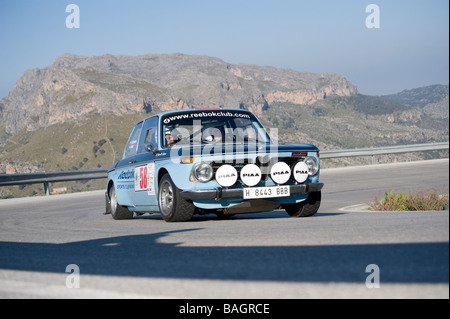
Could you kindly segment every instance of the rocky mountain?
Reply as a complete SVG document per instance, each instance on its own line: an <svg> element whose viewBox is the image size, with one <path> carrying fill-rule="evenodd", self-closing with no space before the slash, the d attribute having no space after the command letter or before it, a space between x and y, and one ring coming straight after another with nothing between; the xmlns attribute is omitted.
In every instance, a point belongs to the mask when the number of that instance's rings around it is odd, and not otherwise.
<svg viewBox="0 0 450 319"><path fill-rule="evenodd" d="M422 118L428 118L436 120L449 120L449 85L434 85L410 90L405 90L394 95L382 96L383 99L390 100L398 103L407 106L407 113L402 115L419 123Z"/></svg>
<svg viewBox="0 0 450 319"><path fill-rule="evenodd" d="M433 85L409 90L405 90L399 93L391 95L382 96L382 98L394 101L408 106L412 108L427 108L427 106L434 104L440 104L440 107L444 107L447 112L447 118L448 116L448 102L445 106L445 97L448 97L449 93L449 85Z"/></svg>
<svg viewBox="0 0 450 319"><path fill-rule="evenodd" d="M316 74L244 64L233 65L216 58L181 54L163 55L150 54L135 57L106 55L93 57L85 57L68 54L64 54L56 59L53 64L45 68L26 71L6 97L1 100L1 118L0 123L8 134L15 134L24 129L31 131L54 124L80 121L93 114L110 113L120 115L196 107L204 108L215 107L247 108L260 115L270 105L277 102L310 105L326 96L350 96L357 93L357 88L340 75L330 73Z"/></svg>

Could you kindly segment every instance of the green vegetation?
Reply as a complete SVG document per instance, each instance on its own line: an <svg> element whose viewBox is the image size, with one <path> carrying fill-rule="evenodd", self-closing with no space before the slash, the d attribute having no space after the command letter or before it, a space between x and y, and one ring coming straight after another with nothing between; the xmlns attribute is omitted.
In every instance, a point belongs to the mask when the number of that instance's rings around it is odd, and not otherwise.
<svg viewBox="0 0 450 319"><path fill-rule="evenodd" d="M388 114L392 114L395 112L405 111L409 108L405 105L401 104L398 102L387 99L385 99L375 96L370 96L358 94L357 95L345 98L350 104L354 105L355 109L356 110L365 114L372 115Z"/></svg>
<svg viewBox="0 0 450 319"><path fill-rule="evenodd" d="M353 105L349 103L346 99L338 97L332 97L319 101L310 106L306 105L299 105L288 103L274 103L259 117L267 129L273 127L278 129L280 144L286 144L302 142L306 142L314 144L329 145L335 149L340 148L344 149L351 148L362 148L368 145L377 145L386 140L383 135L374 135L372 129L368 127L363 114L356 112ZM310 137L310 140L305 140L305 137Z"/></svg>
<svg viewBox="0 0 450 319"><path fill-rule="evenodd" d="M376 211L438 211L449 210L449 196L437 194L436 192L414 195L409 195L406 193L397 193L392 189L390 193L386 192L384 198L380 200L376 197L374 202L370 204L370 209Z"/></svg>
<svg viewBox="0 0 450 319"><path fill-rule="evenodd" d="M422 108L431 103L439 103L442 99L443 96L448 96L449 92L449 85L433 85L425 87L418 88L411 90L406 90L396 94L381 97L401 104L406 105L411 108Z"/></svg>

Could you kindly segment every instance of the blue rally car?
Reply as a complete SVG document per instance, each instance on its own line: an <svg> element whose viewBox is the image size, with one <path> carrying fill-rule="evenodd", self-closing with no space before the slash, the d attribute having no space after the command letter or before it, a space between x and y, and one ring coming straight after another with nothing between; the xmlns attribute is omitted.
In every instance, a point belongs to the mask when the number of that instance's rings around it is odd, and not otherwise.
<svg viewBox="0 0 450 319"><path fill-rule="evenodd" d="M258 119L249 111L237 109L193 109L166 112L150 117L136 124L125 147L123 158L112 166L108 172L108 179L106 193L106 209L116 220L133 218L134 213L160 213L165 222L189 221L194 214L217 214L220 218L242 213L250 213L284 209L290 216L303 217L314 215L319 209L323 184L319 182L319 148L309 144L280 145L271 138Z"/></svg>

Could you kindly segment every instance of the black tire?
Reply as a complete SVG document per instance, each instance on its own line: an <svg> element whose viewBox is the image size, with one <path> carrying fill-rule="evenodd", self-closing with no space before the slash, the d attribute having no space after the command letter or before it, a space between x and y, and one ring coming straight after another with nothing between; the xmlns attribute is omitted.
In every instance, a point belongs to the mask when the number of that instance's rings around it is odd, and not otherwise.
<svg viewBox="0 0 450 319"><path fill-rule="evenodd" d="M133 217L133 212L129 211L127 208L122 206L118 204L117 197L116 197L114 185L110 188L109 194L110 200L110 208L111 214L114 220L119 220L132 219Z"/></svg>
<svg viewBox="0 0 450 319"><path fill-rule="evenodd" d="M195 210L195 206L191 203L188 202L181 197L180 190L176 187L171 178L169 174L165 174L160 181L158 191L158 201L161 217L167 222L178 222L191 220Z"/></svg>
<svg viewBox="0 0 450 319"><path fill-rule="evenodd" d="M315 215L319 209L321 201L321 191L309 193L308 198L304 201L296 204L292 204L284 205L283 207L286 211L291 217L309 217Z"/></svg>
<svg viewBox="0 0 450 319"><path fill-rule="evenodd" d="M106 215L111 214L111 205L108 195L109 195L106 191L105 194L105 212L104 214Z"/></svg>

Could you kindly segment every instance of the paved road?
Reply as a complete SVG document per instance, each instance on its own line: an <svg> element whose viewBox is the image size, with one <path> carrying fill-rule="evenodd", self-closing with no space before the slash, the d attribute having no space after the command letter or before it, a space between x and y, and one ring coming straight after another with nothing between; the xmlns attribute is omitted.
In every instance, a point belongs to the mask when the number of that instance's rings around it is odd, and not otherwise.
<svg viewBox="0 0 450 319"><path fill-rule="evenodd" d="M313 218L290 218L283 210L257 214L237 215L229 220L219 220L214 216L197 217L190 223L166 223L157 215L146 215L125 221L115 221L104 213L103 191L95 192L0 201L0 298L258 298L449 298L449 212L379 213L364 211L361 205L390 189L411 192L434 188L448 193L449 185L448 159L433 161L323 170L321 178L325 184L321 209ZM65 281L73 277L65 268L74 263L80 270L79 289L68 289ZM367 288L365 279L378 273L365 268L373 264L378 267L380 288ZM69 280L69 285L77 282Z"/></svg>

